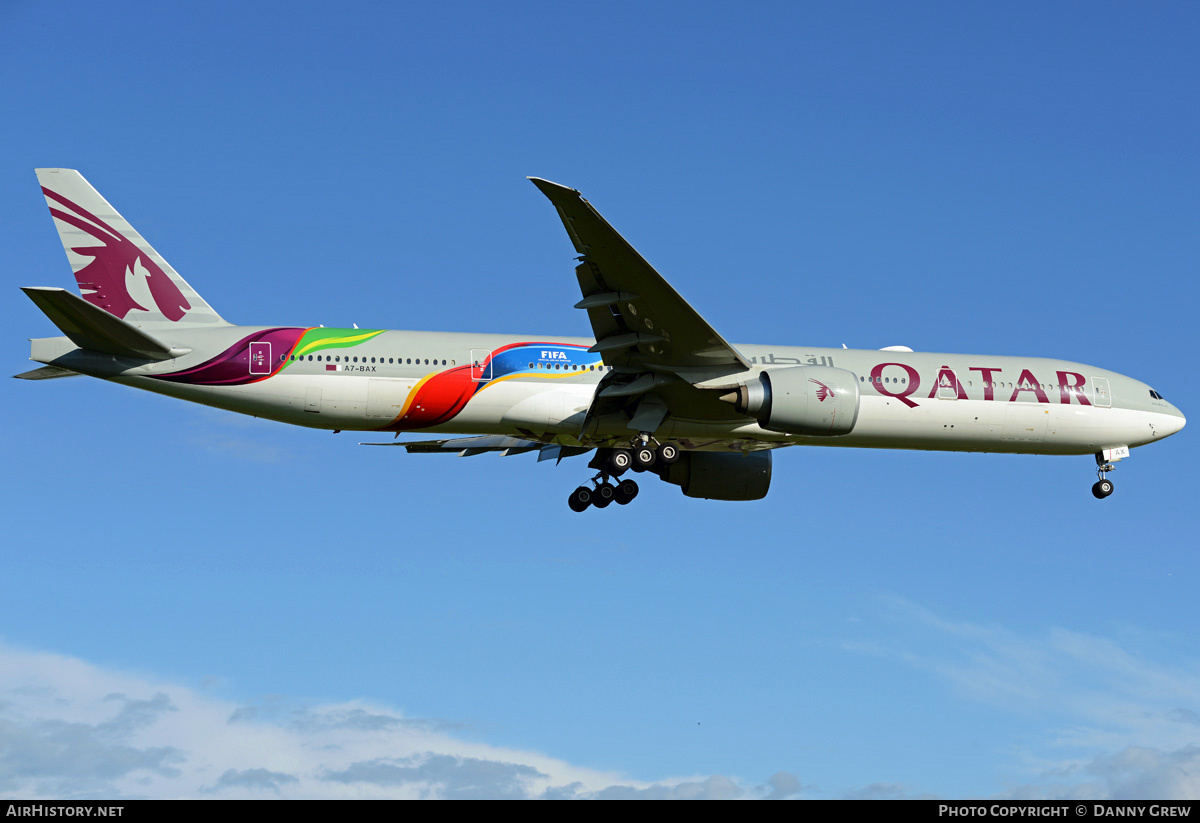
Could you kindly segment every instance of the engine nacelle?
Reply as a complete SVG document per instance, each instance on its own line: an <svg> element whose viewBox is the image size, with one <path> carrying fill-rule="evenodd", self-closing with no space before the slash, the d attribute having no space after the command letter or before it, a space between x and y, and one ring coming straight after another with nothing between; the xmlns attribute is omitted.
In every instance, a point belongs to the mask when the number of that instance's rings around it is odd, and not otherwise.
<svg viewBox="0 0 1200 823"><path fill-rule="evenodd" d="M735 501L757 500L765 497L769 489L771 477L772 455L769 450L745 453L684 452L676 463L667 466L661 475L663 480L681 487L685 497Z"/></svg>
<svg viewBox="0 0 1200 823"><path fill-rule="evenodd" d="M815 436L830 436L843 435L852 431L858 416L860 394L857 377L848 370L825 366L799 366L762 371L755 379L739 386L736 391L722 396L722 400L732 403L739 412L754 416L763 428L786 433Z"/></svg>

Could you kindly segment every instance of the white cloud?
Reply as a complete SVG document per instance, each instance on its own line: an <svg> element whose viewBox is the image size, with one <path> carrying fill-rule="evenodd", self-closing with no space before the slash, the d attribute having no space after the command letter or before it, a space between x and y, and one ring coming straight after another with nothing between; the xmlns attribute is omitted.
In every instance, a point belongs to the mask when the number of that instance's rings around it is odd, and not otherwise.
<svg viewBox="0 0 1200 823"><path fill-rule="evenodd" d="M926 794L911 794L904 785L892 783L874 783L863 787L845 792L840 798L850 800L894 800L917 799L935 799L935 796Z"/></svg>
<svg viewBox="0 0 1200 823"><path fill-rule="evenodd" d="M254 790L267 789L279 795L281 787L289 784L298 783L298 778L292 775L261 769L249 769L240 771L233 769L228 769L218 780L215 788L201 790L208 793L231 787L242 787Z"/></svg>
<svg viewBox="0 0 1200 823"><path fill-rule="evenodd" d="M459 739L455 723L407 717L395 710L359 701L330 705L306 705L276 696L245 706L208 696L194 689L106 669L60 655L22 651L0 646L0 793L28 798L239 797L327 798L612 797L711 798L786 796L799 792L800 780L783 771L761 786L749 786L726 776L688 777L651 783L579 766L535 752L515 750Z"/></svg>
<svg viewBox="0 0 1200 823"><path fill-rule="evenodd" d="M1031 799L1172 800L1189 800L1200 797L1200 747L1191 745L1172 751L1140 746L1129 746L1114 754L1105 754L1086 761L1046 771L1029 783L1015 787L1004 793L1005 797Z"/></svg>
<svg viewBox="0 0 1200 823"><path fill-rule="evenodd" d="M1001 795L1014 798L1183 798L1200 796L1200 672L1192 659L1165 664L1109 638L1054 627L1027 636L999 626L949 620L911 602L895 598L888 601L889 615L906 630L900 639L857 641L843 644L848 651L891 659L932 673L952 685L961 696L1024 717L1046 717L1051 723L1039 740L1026 741L1016 748L1016 769L1026 777ZM878 784L859 791L877 795L891 786Z"/></svg>

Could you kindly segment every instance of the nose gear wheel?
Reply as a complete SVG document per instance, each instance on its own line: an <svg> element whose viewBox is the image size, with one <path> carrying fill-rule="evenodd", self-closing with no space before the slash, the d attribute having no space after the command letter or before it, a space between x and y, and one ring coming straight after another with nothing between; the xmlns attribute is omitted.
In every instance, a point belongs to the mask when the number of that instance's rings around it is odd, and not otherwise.
<svg viewBox="0 0 1200 823"><path fill-rule="evenodd" d="M1092 495L1098 499L1102 499L1106 498L1114 492L1114 485L1111 481L1107 479L1106 474L1114 470L1115 466L1104 459L1103 452L1098 452L1095 456L1097 467L1098 480L1092 487Z"/></svg>

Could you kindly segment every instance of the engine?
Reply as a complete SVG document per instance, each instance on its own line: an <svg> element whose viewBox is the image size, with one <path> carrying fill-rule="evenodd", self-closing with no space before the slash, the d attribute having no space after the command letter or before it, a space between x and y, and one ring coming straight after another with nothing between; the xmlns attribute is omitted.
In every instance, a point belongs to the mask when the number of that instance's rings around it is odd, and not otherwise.
<svg viewBox="0 0 1200 823"><path fill-rule="evenodd" d="M736 501L756 500L765 497L769 489L771 477L772 455L770 451L758 451L746 454L734 453L684 452L677 462L666 467L661 474L663 480L681 487L685 496L696 498Z"/></svg>
<svg viewBox="0 0 1200 823"><path fill-rule="evenodd" d="M800 366L762 371L752 380L739 386L735 391L721 396L721 400L731 403L741 413L754 416L763 428L790 434L817 436L844 435L853 430L858 414L860 393L857 378L851 371L827 366Z"/></svg>

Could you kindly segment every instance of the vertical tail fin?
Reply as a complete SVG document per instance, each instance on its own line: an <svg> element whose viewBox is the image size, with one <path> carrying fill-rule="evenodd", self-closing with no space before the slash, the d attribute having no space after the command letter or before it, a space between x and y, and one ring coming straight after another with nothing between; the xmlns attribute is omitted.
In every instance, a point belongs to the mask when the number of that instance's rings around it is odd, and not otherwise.
<svg viewBox="0 0 1200 823"><path fill-rule="evenodd" d="M84 300L136 326L151 328L228 325L170 265L77 171L66 169L37 169L36 173Z"/></svg>

